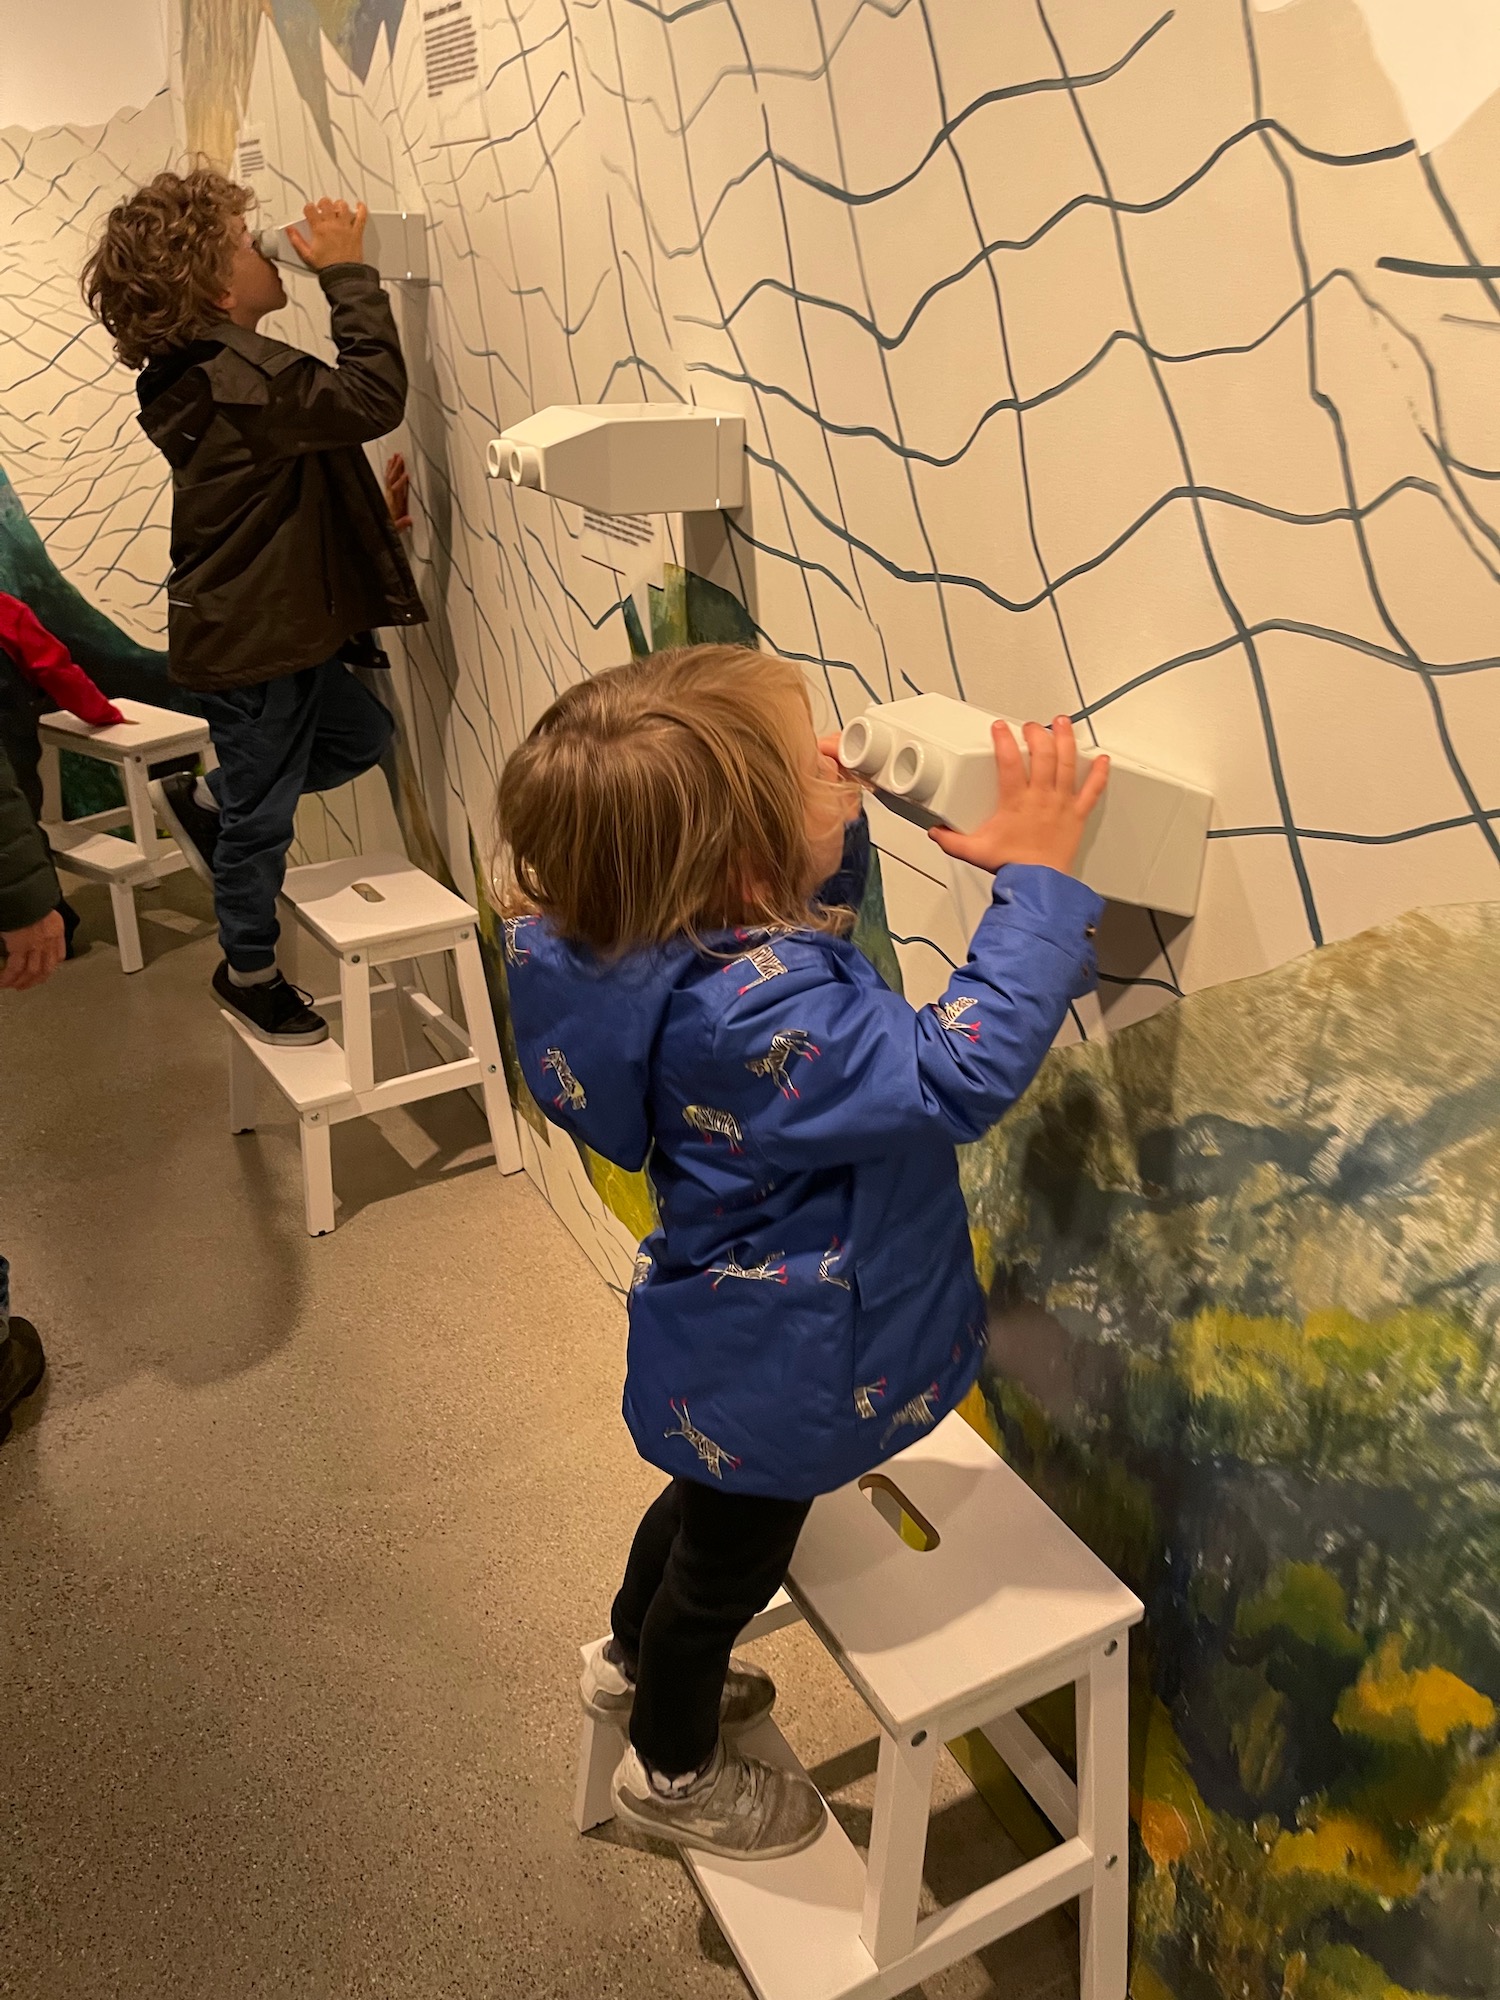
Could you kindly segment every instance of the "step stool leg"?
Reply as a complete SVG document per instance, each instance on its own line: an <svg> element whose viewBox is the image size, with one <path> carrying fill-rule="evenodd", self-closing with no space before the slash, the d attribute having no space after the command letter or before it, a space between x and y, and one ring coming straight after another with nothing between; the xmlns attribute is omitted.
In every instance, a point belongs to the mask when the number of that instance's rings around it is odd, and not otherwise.
<svg viewBox="0 0 1500 2000"><path fill-rule="evenodd" d="M305 1113L300 1120L301 1153L307 1232L311 1237L331 1233L336 1225L331 1167L330 1130L326 1112L320 1110Z"/></svg>
<svg viewBox="0 0 1500 2000"><path fill-rule="evenodd" d="M144 857L149 861L154 857L157 846L157 823L148 788L148 767L143 757L129 757L120 768L129 811L132 834Z"/></svg>
<svg viewBox="0 0 1500 2000"><path fill-rule="evenodd" d="M229 1099L230 1131L234 1134L242 1134L255 1130L259 1065L238 1031L226 1018L225 1029L228 1041Z"/></svg>
<svg viewBox="0 0 1500 2000"><path fill-rule="evenodd" d="M1122 1637L1096 1649L1088 1674L1075 1683L1078 1768L1079 1836L1094 1854L1094 1885L1080 1897L1081 2000L1126 2000L1128 1964L1129 1849L1128 1792L1129 1702L1128 1641Z"/></svg>
<svg viewBox="0 0 1500 2000"><path fill-rule="evenodd" d="M483 1096L498 1168L505 1176L519 1171L522 1163L512 1107L501 1064L499 1045L475 931L470 926L459 933L454 949L456 970L472 1051L481 1063Z"/></svg>
<svg viewBox="0 0 1500 2000"><path fill-rule="evenodd" d="M366 1092L374 1088L373 1039L371 1008L370 971L367 957L361 952L340 960L340 982L342 1035L349 1080L356 1093Z"/></svg>
<svg viewBox="0 0 1500 2000"><path fill-rule="evenodd" d="M139 932L133 886L127 883L111 882L110 895L122 971L135 974L142 970L144 962Z"/></svg>
<svg viewBox="0 0 1500 2000"><path fill-rule="evenodd" d="M899 1741L882 1731L861 1934L866 1949L877 1965L886 1965L908 1954L914 1946L936 1755L939 1745L937 1737L920 1731L920 1742Z"/></svg>
<svg viewBox="0 0 1500 2000"><path fill-rule="evenodd" d="M63 817L59 748L54 743L43 743L41 751L40 771L43 799L42 819L44 823L58 823Z"/></svg>
<svg viewBox="0 0 1500 2000"><path fill-rule="evenodd" d="M578 1832L585 1833L613 1818L616 1814L611 1789L614 1776L625 1753L626 1744L622 1732L611 1724L597 1722L592 1716L584 1715L574 1802L574 1819Z"/></svg>
<svg viewBox="0 0 1500 2000"><path fill-rule="evenodd" d="M414 960L391 961L384 969L393 988L392 1001L403 1075L411 1073L414 1065L408 1028L408 1017L412 1006L407 997L408 991L418 985L416 965Z"/></svg>

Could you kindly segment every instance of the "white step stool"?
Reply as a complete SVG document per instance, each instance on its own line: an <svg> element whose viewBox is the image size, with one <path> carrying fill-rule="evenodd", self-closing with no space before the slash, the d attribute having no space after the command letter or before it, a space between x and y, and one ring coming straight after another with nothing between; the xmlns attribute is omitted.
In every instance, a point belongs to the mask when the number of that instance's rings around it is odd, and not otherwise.
<svg viewBox="0 0 1500 2000"><path fill-rule="evenodd" d="M314 1001L318 1010L340 1009L343 1039L303 1048L277 1047L256 1040L230 1010L223 1009L229 1040L231 1130L239 1134L254 1129L256 1079L263 1070L299 1116L307 1232L315 1236L333 1231L335 1218L329 1133L332 1124L459 1089L479 1086L501 1174L519 1172L522 1161L477 939L476 909L399 855L350 856L288 871L282 893L291 915L339 959L340 993ZM393 995L399 1026L403 1000L418 1014L426 1030L455 1051L453 1059L377 1083L373 1070L372 995ZM412 960L435 954L452 954L467 1025L462 1028L416 984ZM371 970L384 965L393 968L387 983L371 986Z"/></svg>
<svg viewBox="0 0 1500 2000"><path fill-rule="evenodd" d="M748 1641L805 1616L873 1713L882 1731L868 1868L831 1814L817 1840L800 1854L774 1861L731 1861L689 1850L687 1862L759 2000L887 2000L1075 1896L1080 1906L1082 2000L1124 2000L1127 1979L1128 1851L1128 1633L1144 1607L956 1413L876 1473L815 1503L798 1545L786 1588L742 1635ZM1061 1836L1061 1844L920 1922L918 1912L935 1759L942 1744L979 1727ZM585 1719L575 1812L580 1832L613 1816L610 1782L624 1747L619 1730ZM1078 1763L1076 1787L1015 1710L1070 1681L1075 1687ZM885 1498L891 1486L941 1539L925 1552L908 1545L865 1497L872 1481ZM792 1767L797 1761L770 1717L743 1741L752 1754Z"/></svg>
<svg viewBox="0 0 1500 2000"><path fill-rule="evenodd" d="M63 711L39 717L38 731L42 749L43 831L57 861L69 870L109 886L122 969L133 974L144 967L133 891L189 866L171 833L159 828L148 790L148 767L173 758L202 754L209 746L209 725L198 718L128 699L115 702L127 721L97 729ZM62 815L59 752L65 749L118 768L123 782L127 804L68 822ZM131 827L131 839L116 838L109 829Z"/></svg>

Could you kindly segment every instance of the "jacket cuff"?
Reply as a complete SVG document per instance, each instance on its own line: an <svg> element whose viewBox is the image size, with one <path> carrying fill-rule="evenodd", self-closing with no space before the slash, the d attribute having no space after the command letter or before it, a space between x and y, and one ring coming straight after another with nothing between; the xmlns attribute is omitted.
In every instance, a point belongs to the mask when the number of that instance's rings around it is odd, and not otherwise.
<svg viewBox="0 0 1500 2000"><path fill-rule="evenodd" d="M1077 879L1052 868L1034 864L1005 864L994 877L993 904L1011 908L1024 926L1079 954L1091 953L1093 939L1105 907L1104 899Z"/></svg>
<svg viewBox="0 0 1500 2000"><path fill-rule="evenodd" d="M320 284L326 293L331 292L330 280L347 280L352 276L378 284L380 280L378 268L374 265L362 262L345 262L323 267L317 274Z"/></svg>
<svg viewBox="0 0 1500 2000"><path fill-rule="evenodd" d="M61 897L60 883L49 860L45 860L22 881L0 896L0 932L12 932L32 926L58 907Z"/></svg>

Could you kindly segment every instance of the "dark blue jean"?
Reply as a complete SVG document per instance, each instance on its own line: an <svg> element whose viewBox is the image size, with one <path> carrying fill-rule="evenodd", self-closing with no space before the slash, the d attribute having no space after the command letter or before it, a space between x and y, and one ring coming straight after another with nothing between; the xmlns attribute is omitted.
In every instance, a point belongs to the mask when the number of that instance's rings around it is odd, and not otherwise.
<svg viewBox="0 0 1500 2000"><path fill-rule="evenodd" d="M220 765L208 781L220 805L220 830L214 859L215 901L222 949L234 970L251 973L273 965L279 930L276 908L299 799L304 793L331 790L361 775L380 761L395 727L389 710L337 658L272 681L200 696Z"/></svg>

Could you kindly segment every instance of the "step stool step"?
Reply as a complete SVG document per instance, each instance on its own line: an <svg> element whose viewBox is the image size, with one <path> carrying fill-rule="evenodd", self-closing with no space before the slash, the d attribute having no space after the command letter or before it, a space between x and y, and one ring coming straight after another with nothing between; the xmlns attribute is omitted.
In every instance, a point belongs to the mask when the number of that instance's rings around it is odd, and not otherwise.
<svg viewBox="0 0 1500 2000"><path fill-rule="evenodd" d="M350 856L292 869L287 873L282 894L305 925L336 954L379 947L438 931L461 929L478 921L475 908L398 854Z"/></svg>
<svg viewBox="0 0 1500 2000"><path fill-rule="evenodd" d="M687 1849L686 1862L759 2000L892 2000L935 1972L1079 1894L1090 1883L1091 1855L1080 1840L1069 1840L919 1923L914 1951L878 1967L861 1940L866 1884L865 1862L830 1811L819 1839L799 1854L773 1861L734 1861ZM801 1766L771 1717L741 1739L745 1752L786 1768Z"/></svg>
<svg viewBox="0 0 1500 2000"><path fill-rule="evenodd" d="M177 851L169 842L158 842L159 854L147 855L135 841L103 833L79 836L70 834L68 822L43 822L41 828L56 861L62 866L109 881L150 880L154 873L156 861L176 855Z"/></svg>
<svg viewBox="0 0 1500 2000"><path fill-rule="evenodd" d="M309 1047L282 1047L262 1042L250 1032L230 1009L220 1008L225 1020L262 1067L280 1092L299 1113L336 1106L355 1097L348 1074L344 1049L332 1038Z"/></svg>
<svg viewBox="0 0 1500 2000"><path fill-rule="evenodd" d="M885 1464L883 1474L939 1534L938 1546L924 1552L908 1545L854 1484L816 1501L799 1541L788 1579L788 1590L877 1717L899 1738L923 1728L951 1738L1052 1686L1045 1672L1100 1640L1120 1639L1144 1613L1140 1602L964 1420L954 1412L925 1437Z"/></svg>
<svg viewBox="0 0 1500 2000"><path fill-rule="evenodd" d="M143 756L152 763L202 750L209 742L208 724L200 718L122 697L114 702L127 721L98 729L65 712L49 712L38 719L38 731L44 745L71 750L108 763L119 764L131 758Z"/></svg>

